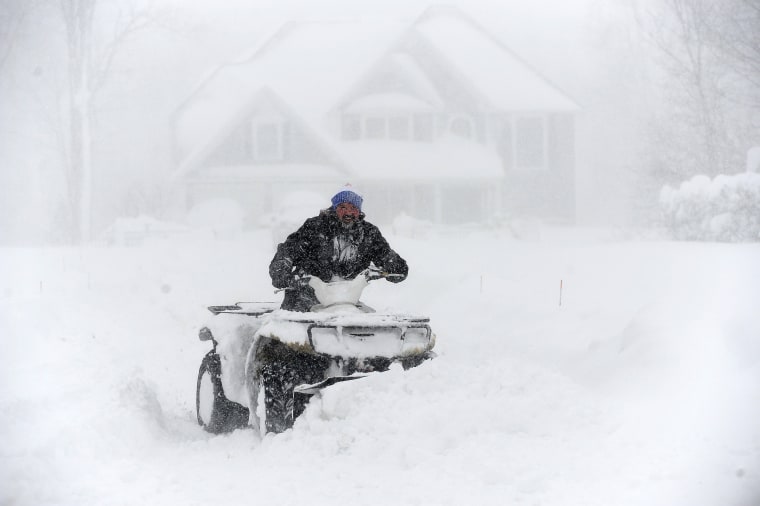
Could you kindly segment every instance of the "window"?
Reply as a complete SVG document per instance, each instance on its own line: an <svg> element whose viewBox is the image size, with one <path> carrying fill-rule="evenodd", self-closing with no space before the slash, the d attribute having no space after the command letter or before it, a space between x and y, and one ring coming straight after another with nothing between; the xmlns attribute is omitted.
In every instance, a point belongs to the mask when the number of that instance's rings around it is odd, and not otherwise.
<svg viewBox="0 0 760 506"><path fill-rule="evenodd" d="M386 138L386 117L369 117L365 119L365 138L370 139L382 139Z"/></svg>
<svg viewBox="0 0 760 506"><path fill-rule="evenodd" d="M418 114L414 116L414 140L418 141L429 142L433 141L433 118L432 114Z"/></svg>
<svg viewBox="0 0 760 506"><path fill-rule="evenodd" d="M254 121L252 128L252 158L257 161L281 161L284 157L284 140L286 132L286 125L282 122L268 122Z"/></svg>
<svg viewBox="0 0 760 506"><path fill-rule="evenodd" d="M517 117L514 123L514 166L517 168L544 168L546 165L546 134L545 121L543 117Z"/></svg>
<svg viewBox="0 0 760 506"><path fill-rule="evenodd" d="M473 137L474 130L472 120L464 116L457 116L451 119L449 127L450 131L456 135L469 139Z"/></svg>
<svg viewBox="0 0 760 506"><path fill-rule="evenodd" d="M357 115L344 115L342 119L342 139L347 140L357 140L361 138L361 118Z"/></svg>
<svg viewBox="0 0 760 506"><path fill-rule="evenodd" d="M364 139L387 139L399 141L407 141L412 140L416 141L429 142L433 141L433 114L422 114L408 115L401 113L387 115L377 114L365 116L354 114L344 114L341 119L341 138L348 141Z"/></svg>
<svg viewBox="0 0 760 506"><path fill-rule="evenodd" d="M404 116L388 117L388 138L394 140L408 140L410 137L410 122L408 117Z"/></svg>

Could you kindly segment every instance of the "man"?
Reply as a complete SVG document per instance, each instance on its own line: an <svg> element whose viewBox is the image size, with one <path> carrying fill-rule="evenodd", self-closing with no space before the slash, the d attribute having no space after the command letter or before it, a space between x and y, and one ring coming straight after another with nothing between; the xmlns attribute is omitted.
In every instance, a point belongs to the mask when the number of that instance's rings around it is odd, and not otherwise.
<svg viewBox="0 0 760 506"><path fill-rule="evenodd" d="M318 216L307 219L299 229L290 235L278 247L269 269L273 285L278 288L287 288L281 309L306 312L319 303L312 288L304 281L303 276L316 276L327 283L334 278L352 279L372 264L383 271L397 276L385 278L393 282L399 282L406 278L408 270L405 260L392 250L376 226L364 220L365 215L361 211L363 199L352 187L346 186L331 198L332 206L321 211Z"/></svg>

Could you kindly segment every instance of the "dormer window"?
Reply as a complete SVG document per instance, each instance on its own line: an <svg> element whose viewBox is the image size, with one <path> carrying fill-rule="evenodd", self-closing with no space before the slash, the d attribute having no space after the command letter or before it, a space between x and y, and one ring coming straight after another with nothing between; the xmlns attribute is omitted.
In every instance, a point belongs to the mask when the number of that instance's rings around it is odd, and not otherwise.
<svg viewBox="0 0 760 506"><path fill-rule="evenodd" d="M431 142L433 137L433 110L431 105L417 98L397 93L369 95L356 100L344 110L341 120L341 139L346 140L358 140L362 139L373 140L416 141Z"/></svg>

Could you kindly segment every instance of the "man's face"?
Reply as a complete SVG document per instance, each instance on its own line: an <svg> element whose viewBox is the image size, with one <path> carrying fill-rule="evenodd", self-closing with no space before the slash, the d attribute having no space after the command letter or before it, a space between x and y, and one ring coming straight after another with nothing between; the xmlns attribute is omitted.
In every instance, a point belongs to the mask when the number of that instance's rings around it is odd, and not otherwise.
<svg viewBox="0 0 760 506"><path fill-rule="evenodd" d="M352 204L346 202L339 204L336 208L336 213L339 220L344 224L348 225L353 223L359 218L360 210Z"/></svg>

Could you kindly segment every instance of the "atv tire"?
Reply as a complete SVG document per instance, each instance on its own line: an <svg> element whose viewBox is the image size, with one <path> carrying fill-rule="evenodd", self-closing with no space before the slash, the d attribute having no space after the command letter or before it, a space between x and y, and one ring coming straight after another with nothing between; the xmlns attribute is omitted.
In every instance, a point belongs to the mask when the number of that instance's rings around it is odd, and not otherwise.
<svg viewBox="0 0 760 506"><path fill-rule="evenodd" d="M401 363L404 370L408 370L415 367L421 365L424 361L432 359L437 356L435 352L431 351L426 351L425 353L402 359Z"/></svg>
<svg viewBox="0 0 760 506"><path fill-rule="evenodd" d="M323 380L328 363L326 359L296 352L288 348L281 343L272 341L264 347L261 381L264 392L265 418L265 424L266 432L280 433L292 427L296 418L302 414L311 396L306 394L293 394L296 386L307 383L313 383Z"/></svg>
<svg viewBox="0 0 760 506"><path fill-rule="evenodd" d="M248 425L249 410L245 407L226 398L221 381L221 362L218 354L212 350L204 357L199 370L196 393L196 411L198 423L207 431L215 434L226 433Z"/></svg>

